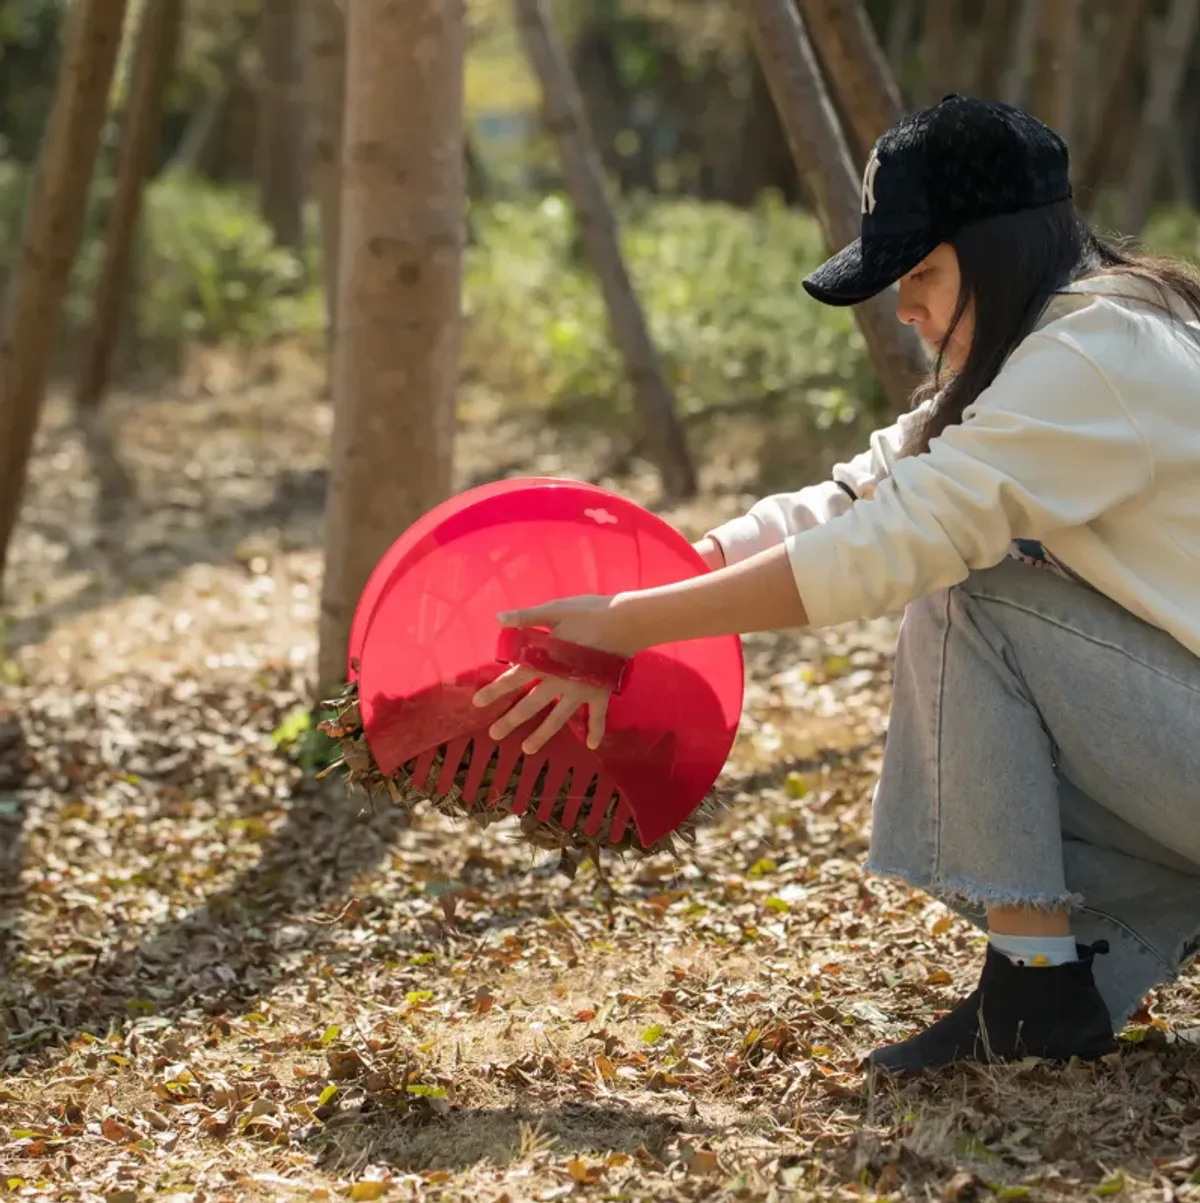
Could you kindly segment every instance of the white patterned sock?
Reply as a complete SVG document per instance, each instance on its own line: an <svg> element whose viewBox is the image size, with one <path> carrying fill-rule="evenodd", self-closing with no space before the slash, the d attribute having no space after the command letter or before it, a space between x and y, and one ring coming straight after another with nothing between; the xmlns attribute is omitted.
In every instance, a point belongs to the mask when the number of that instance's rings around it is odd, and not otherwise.
<svg viewBox="0 0 1200 1203"><path fill-rule="evenodd" d="M1078 961L1077 945L1074 936L1052 937L1042 937L1013 935L991 932L988 937L989 943L999 952L1005 955L1015 965L1023 967L1049 967Z"/></svg>

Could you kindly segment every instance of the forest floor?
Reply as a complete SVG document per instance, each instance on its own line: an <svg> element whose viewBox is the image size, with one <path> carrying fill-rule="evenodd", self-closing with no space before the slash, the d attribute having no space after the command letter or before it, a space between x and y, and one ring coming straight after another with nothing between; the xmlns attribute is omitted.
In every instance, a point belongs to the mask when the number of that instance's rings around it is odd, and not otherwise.
<svg viewBox="0 0 1200 1203"><path fill-rule="evenodd" d="M928 898L861 873L887 713L895 623L748 640L746 715L724 781L734 802L681 863L660 859L609 865L616 897L609 908L586 867L572 883L507 829L461 830L437 815L409 824L393 809L370 813L341 784L307 778L279 737L308 703L319 583L323 468L330 416L312 373L288 363L245 381L215 361L170 390L113 397L110 446L82 437L60 400L48 405L13 565L0 719L0 1194L86 1200L426 1199L431 1200L920 1198L1200 1197L1200 1055L1178 1034L1195 1023L1195 978L1150 999L1119 1053L1100 1065L956 1070L902 1085L866 1078L858 1063L872 1047L923 1026L974 980L982 953L979 934ZM614 438L559 428L537 413L503 414L476 397L464 410L459 485L524 470L597 477L649 502L654 480L643 471L604 475L621 458ZM780 418L719 416L693 431L705 466L703 499L667 514L691 535L742 510L760 484L823 469L834 446L783 461L804 441ZM108 496L122 475L130 494Z"/></svg>

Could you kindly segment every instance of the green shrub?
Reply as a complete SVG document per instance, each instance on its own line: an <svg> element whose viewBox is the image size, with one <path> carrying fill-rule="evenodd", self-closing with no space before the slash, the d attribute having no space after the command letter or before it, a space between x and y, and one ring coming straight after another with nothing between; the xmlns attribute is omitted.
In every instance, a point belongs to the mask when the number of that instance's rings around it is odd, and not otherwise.
<svg viewBox="0 0 1200 1203"><path fill-rule="evenodd" d="M147 191L142 256L140 267L139 325L143 336L159 341L173 341L183 337L211 341L259 342L277 335L320 329L321 300L312 282L319 275L290 250L276 245L271 229L255 208L253 192L215 185L195 175L170 172L158 178Z"/></svg>
<svg viewBox="0 0 1200 1203"><path fill-rule="evenodd" d="M1190 208L1179 206L1156 211L1146 226L1144 241L1148 249L1185 260L1200 268L1200 214Z"/></svg>
<svg viewBox="0 0 1200 1203"><path fill-rule="evenodd" d="M651 199L623 202L617 215L625 258L670 383L685 413L768 398L804 399L819 426L887 412L851 311L820 306L805 294L799 281L825 254L816 221L769 199L750 211L694 201ZM601 411L625 422L634 411L620 356L612 345L600 289L584 258L573 210L561 197L554 196L474 205L464 279L466 377L514 404ZM321 259L315 209L310 205L304 257L277 246L258 210L253 189L217 184L197 176L167 171L147 188L135 264L137 323L141 338L166 351L186 340L251 344L282 335L320 335L322 328ZM88 321L113 181L105 171L95 181L68 301L68 334ZM16 263L31 169L0 160L0 274ZM1188 209L1157 211L1145 234L1149 247L1200 262L1200 216Z"/></svg>
<svg viewBox="0 0 1200 1203"><path fill-rule="evenodd" d="M143 199L142 221L135 248L136 315L140 338L166 349L186 340L251 344L279 335L320 331L322 320L319 252L315 249L307 261L275 244L271 229L258 212L252 190L216 184L197 176L168 171L151 182ZM94 180L84 232L73 268L66 308L67 333L85 328L90 319L103 246L104 227L113 189L112 176L102 174ZM31 171L10 161L0 163L0 271L9 272L16 263ZM316 249L319 241L312 230L306 244Z"/></svg>
<svg viewBox="0 0 1200 1203"><path fill-rule="evenodd" d="M624 255L669 380L685 413L770 395L804 394L827 422L855 416L863 406L882 405L852 313L819 306L803 292L800 279L825 253L816 223L769 200L750 212L686 199L629 204L619 215ZM497 203L472 212L478 242L469 252L465 285L468 320L464 367L472 377L520 401L549 405L594 397L627 412L632 401L619 356L612 347L599 287L583 261L571 208L555 195L536 204Z"/></svg>

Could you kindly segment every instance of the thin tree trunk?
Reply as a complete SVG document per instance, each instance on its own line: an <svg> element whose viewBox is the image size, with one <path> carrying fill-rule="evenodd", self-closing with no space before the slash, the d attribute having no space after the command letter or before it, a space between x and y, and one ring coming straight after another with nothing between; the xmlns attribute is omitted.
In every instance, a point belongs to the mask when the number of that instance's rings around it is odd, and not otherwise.
<svg viewBox="0 0 1200 1203"><path fill-rule="evenodd" d="M861 0L799 0L802 17L826 70L826 74L852 129L860 164L864 163L877 138L900 118L903 112L903 103L898 85Z"/></svg>
<svg viewBox="0 0 1200 1203"><path fill-rule="evenodd" d="M695 494L696 480L684 433L676 413L674 398L666 381L641 308L621 254L617 225L605 191L599 153L584 113L581 97L565 52L547 16L544 0L514 0L514 13L525 50L541 86L546 127L554 138L562 173L580 219L582 239L593 270L600 280L613 337L621 352L640 405L651 455L657 464L668 497L681 498Z"/></svg>
<svg viewBox="0 0 1200 1203"><path fill-rule="evenodd" d="M1021 0L1014 32L1011 60L1005 75L1002 99L1013 105L1025 106L1037 35L1041 17L1043 3L1056 3L1056 0Z"/></svg>
<svg viewBox="0 0 1200 1203"><path fill-rule="evenodd" d="M923 15L922 50L924 77L922 104L933 105L946 93L957 90L964 85L962 33L963 27L962 0L925 0Z"/></svg>
<svg viewBox="0 0 1200 1203"><path fill-rule="evenodd" d="M192 113L184 133L177 146L170 165L172 170L192 172L197 172L207 153L210 140L223 118L232 93L233 64L229 64L218 90L211 92L203 101L200 107Z"/></svg>
<svg viewBox="0 0 1200 1203"><path fill-rule="evenodd" d="M1129 234L1140 234L1150 214L1163 161L1166 140L1169 135L1200 24L1200 0L1172 0L1158 38L1140 130L1131 166L1122 229Z"/></svg>
<svg viewBox="0 0 1200 1203"><path fill-rule="evenodd" d="M317 201L320 221L326 315L327 345L331 353L336 337L336 310L341 187L342 140L346 85L346 40L344 15L336 0L304 0L307 52L305 56L310 184Z"/></svg>
<svg viewBox="0 0 1200 1203"><path fill-rule="evenodd" d="M887 34L887 57L894 76L899 80L903 78L905 62L912 45L917 15L917 7L916 0L891 0Z"/></svg>
<svg viewBox="0 0 1200 1203"><path fill-rule="evenodd" d="M466 34L463 0L353 0L347 7L347 96L343 162L336 342L334 352L334 419L320 623L319 684L323 690L342 682L353 611L372 569L397 535L450 493L461 332L461 276L466 198L463 144L463 81Z"/></svg>
<svg viewBox="0 0 1200 1203"><path fill-rule="evenodd" d="M76 404L82 408L97 407L107 387L117 335L128 298L131 257L141 211L142 193L161 145L163 101L176 56L182 17L183 0L149 0L145 7L138 33L128 105L116 160L114 196L111 203L88 340L82 354L76 382Z"/></svg>
<svg viewBox="0 0 1200 1203"><path fill-rule="evenodd" d="M263 0L259 29L259 42L261 66L256 157L261 209L281 245L299 249L303 239L303 205L306 187L302 40L300 0Z"/></svg>
<svg viewBox="0 0 1200 1203"><path fill-rule="evenodd" d="M1200 206L1200 182L1197 178L1197 144L1200 140L1200 40L1194 49L1193 70L1188 76L1177 107L1171 133L1168 139L1167 166L1172 189L1173 203L1194 208Z"/></svg>
<svg viewBox="0 0 1200 1203"><path fill-rule="evenodd" d="M809 37L801 19L788 0L744 0L754 44L789 140L795 162L813 198L820 223L830 247L842 247L859 236L861 219L860 188L845 139L824 86ZM896 320L894 288L854 309L875 370L894 409L907 411L913 389L928 372L928 361L916 333Z"/></svg>
<svg viewBox="0 0 1200 1203"><path fill-rule="evenodd" d="M1076 62L1079 44L1081 12L1079 0L1044 0L1034 42L1033 65L1028 110L1063 136L1070 146L1072 142L1075 108Z"/></svg>
<svg viewBox="0 0 1200 1203"><path fill-rule="evenodd" d="M1135 97L1138 67L1144 53L1146 28L1151 5L1150 0L1117 0L1113 7L1111 27L1102 40L1109 50L1102 58L1102 69L1098 74L1103 83L1102 95L1094 124L1089 131L1076 175L1076 192L1087 206L1091 206L1104 182L1112 157L1114 134L1123 113Z"/></svg>
<svg viewBox="0 0 1200 1203"><path fill-rule="evenodd" d="M480 200L486 197L491 186L488 169L469 132L466 132L464 150L468 192L469 197L473 200Z"/></svg>
<svg viewBox="0 0 1200 1203"><path fill-rule="evenodd" d="M47 377L61 323L63 302L82 233L114 68L122 38L126 0L91 0L71 6L67 19L64 53L53 104L41 145L36 175L26 205L20 262L8 291L3 333L0 339L0 581L2 585L10 538L16 524Z"/></svg>
<svg viewBox="0 0 1200 1203"><path fill-rule="evenodd" d="M726 200L733 205L751 206L762 191L770 188L777 190L787 203L805 203L802 183L799 178L768 85L756 60L748 68L751 77L739 136L736 140L732 189Z"/></svg>
<svg viewBox="0 0 1200 1203"><path fill-rule="evenodd" d="M908 60L908 54L913 45L913 37L916 26L916 0L892 0L887 17L887 63L891 67L893 76L904 81L904 65Z"/></svg>
<svg viewBox="0 0 1200 1203"><path fill-rule="evenodd" d="M1184 118L1177 114L1173 121L1165 152L1166 156L1166 167L1170 180L1172 203L1179 205L1195 208L1199 199L1192 169L1192 143L1187 136Z"/></svg>
<svg viewBox="0 0 1200 1203"><path fill-rule="evenodd" d="M973 89L975 95L983 99L999 99L1012 41L1012 28L1015 16L1014 0L986 0L978 29Z"/></svg>
<svg viewBox="0 0 1200 1203"><path fill-rule="evenodd" d="M252 19L244 17L238 22L234 35L214 56L212 64L220 80L204 99L199 109L192 114L171 161L171 170L194 172L202 170L209 153L211 141L221 125L239 82L243 44L253 28Z"/></svg>

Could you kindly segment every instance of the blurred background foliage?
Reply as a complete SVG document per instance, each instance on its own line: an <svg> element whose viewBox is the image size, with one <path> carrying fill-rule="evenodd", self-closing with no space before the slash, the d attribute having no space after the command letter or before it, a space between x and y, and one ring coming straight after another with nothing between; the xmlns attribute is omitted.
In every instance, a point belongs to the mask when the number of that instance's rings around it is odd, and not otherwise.
<svg viewBox="0 0 1200 1203"><path fill-rule="evenodd" d="M733 0L553 0L552 13L569 51L609 176L628 264L683 411L777 396L805 397L819 422L848 420L883 403L852 316L810 304L798 280L825 252ZM284 338L319 347L324 334L317 214L303 195L305 238L298 251L280 245L262 212L255 175L255 134L261 71L256 35L261 0L191 0L137 246L133 302L119 350L124 369L171 360L194 341L244 347ZM539 98L504 0L470 0L471 39L466 82L471 179L464 366L465 378L513 403L626 409L632 404L618 358L608 340L599 290L585 263L554 155L538 119ZM3 0L0 16L0 276L7 277L19 244L22 204L52 95L63 15L73 0ZM956 55L933 72L926 46L938 0L869 0L868 13L910 105L925 102L952 86L970 90L987 56L987 14L998 0L965 0L956 7ZM1177 130L1187 143L1160 174L1150 218L1139 234L1152 246L1200 260L1200 155L1200 41L1177 106ZM94 282L130 63L127 48L114 85L114 104L92 194L87 230L74 271L63 355L81 329ZM1124 125L1105 132L1114 149L1094 210L1102 220L1114 220L1150 71L1149 60L1132 73ZM1092 53L1107 53L1104 0L1083 0ZM1077 129L1096 121L1084 86ZM1150 19L1162 20L1168 0L1149 4ZM130 5L130 29L142 14L137 1ZM1079 71L1095 73L1084 52Z"/></svg>

